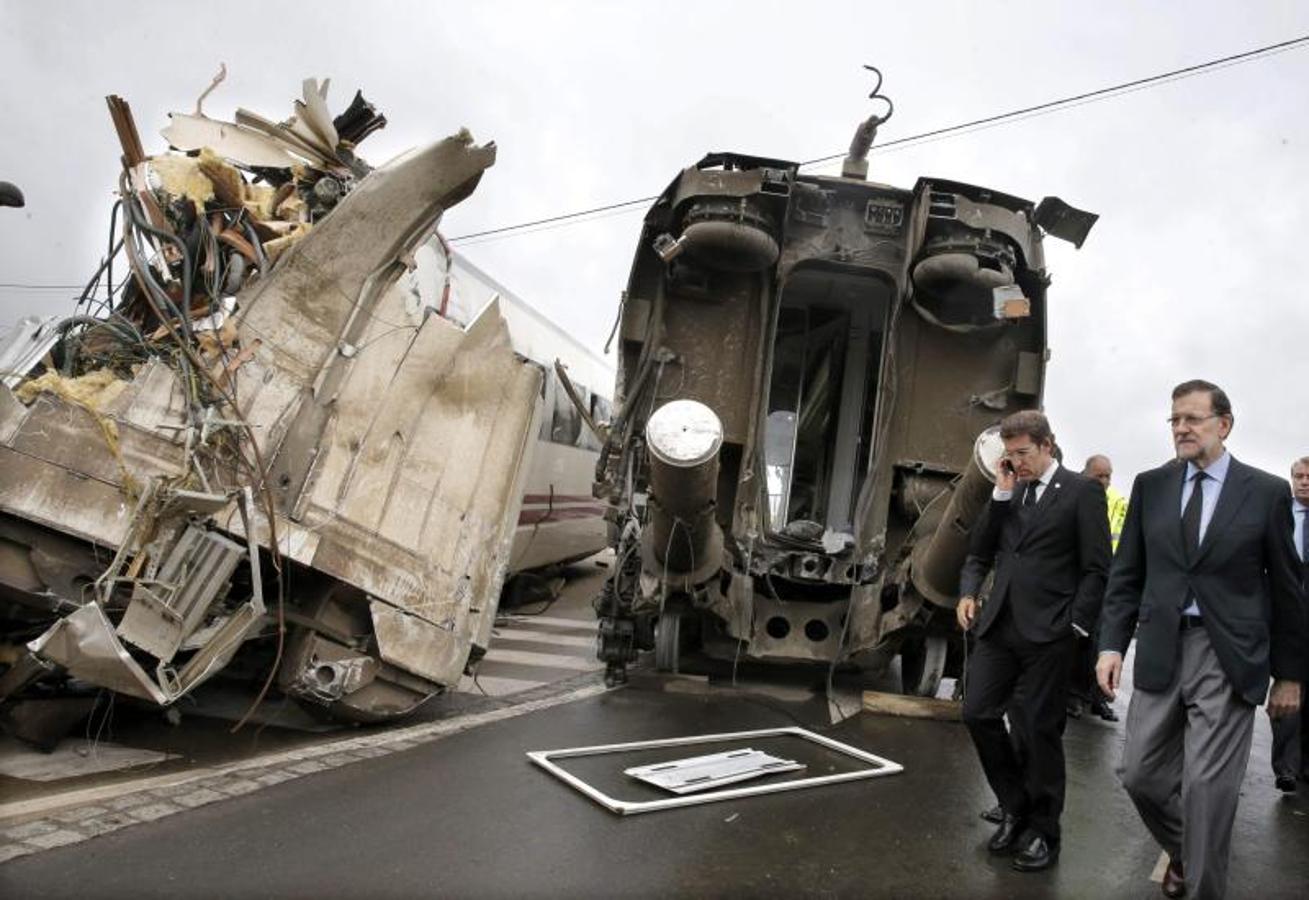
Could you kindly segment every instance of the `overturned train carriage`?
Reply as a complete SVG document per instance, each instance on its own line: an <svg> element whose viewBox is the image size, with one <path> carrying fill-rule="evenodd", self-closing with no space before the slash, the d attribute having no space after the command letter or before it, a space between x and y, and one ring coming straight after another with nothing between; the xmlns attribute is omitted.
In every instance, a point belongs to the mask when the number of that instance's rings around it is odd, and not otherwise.
<svg viewBox="0 0 1309 900"><path fill-rule="evenodd" d="M196 404L196 371L179 362L186 354L155 354L128 378L41 379L0 385L0 610L5 623L0 698L45 697L66 690L106 689L169 705L222 669L348 719L375 720L401 714L460 679L470 658L488 643L539 420L542 370L515 354L494 302L465 328L416 305L403 277L415 248L432 235L442 211L470 194L495 153L463 133L374 170L269 271L237 295L234 350L220 377L232 379L222 401Z"/></svg>
<svg viewBox="0 0 1309 900"><path fill-rule="evenodd" d="M685 648L696 643L709 655L783 661L847 662L877 670L902 652L907 689L930 693L953 660L953 609L968 530L989 493L1000 446L993 426L1007 413L1040 405L1046 357L1046 271L1041 238L1050 233L1080 245L1095 218L1049 197L1039 205L985 188L925 177L909 191L863 180L857 164L844 178L803 175L796 163L717 153L682 172L647 214L622 306L616 414L597 472L597 494L608 499L618 565L597 604L608 677L617 681L640 649L654 648L659 666L674 669Z"/></svg>

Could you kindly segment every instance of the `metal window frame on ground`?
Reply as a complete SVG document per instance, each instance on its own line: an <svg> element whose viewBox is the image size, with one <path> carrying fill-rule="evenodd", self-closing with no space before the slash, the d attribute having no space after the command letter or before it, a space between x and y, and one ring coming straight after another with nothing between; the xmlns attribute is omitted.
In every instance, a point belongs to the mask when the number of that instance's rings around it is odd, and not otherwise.
<svg viewBox="0 0 1309 900"><path fill-rule="evenodd" d="M896 774L904 770L903 765L796 726L765 729L542 751L528 751L526 755L531 761L562 781L611 811L620 815L629 815L691 806L720 801L802 789ZM855 771L717 791L650 801L626 801L610 796L557 765L554 760L619 753L630 751L786 736L797 737L872 766Z"/></svg>

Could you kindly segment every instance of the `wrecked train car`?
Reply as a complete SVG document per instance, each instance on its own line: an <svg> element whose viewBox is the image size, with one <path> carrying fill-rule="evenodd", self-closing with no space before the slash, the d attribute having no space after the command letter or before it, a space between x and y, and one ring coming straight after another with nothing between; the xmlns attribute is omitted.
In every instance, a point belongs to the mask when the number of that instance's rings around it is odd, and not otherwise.
<svg viewBox="0 0 1309 900"><path fill-rule="evenodd" d="M176 113L166 135L177 152L146 157L125 102L109 99L124 151L120 233L132 277L72 318L19 335L10 356L25 363L0 386L0 607L4 652L0 699L46 698L66 689L103 688L166 706L222 670L346 720L372 721L400 715L457 681L489 640L540 414L543 370L515 353L497 303L490 303L463 327L413 299L413 252L431 238L443 211L469 196L496 153L463 132L373 170L354 154L356 143L385 121L361 96L336 120L325 113L326 88L310 80L290 122L274 123L242 110L235 123Z"/></svg>
<svg viewBox="0 0 1309 900"><path fill-rule="evenodd" d="M544 371L541 420L531 454L509 560L510 577L561 566L595 554L609 544L604 505L590 493L600 444L597 434L611 418L610 393L615 375L613 365L461 255L451 253L434 239L418 256L416 290L432 298L434 306L457 323L466 321L491 302L497 303L509 329L512 344L517 354L538 364ZM523 585L531 592L531 577Z"/></svg>
<svg viewBox="0 0 1309 900"><path fill-rule="evenodd" d="M868 150L881 120L875 116L860 126L840 178L804 174L797 163L726 153L712 154L682 172L654 203L644 223L620 313L621 350L613 426L597 472L597 494L609 500L618 565L598 601L602 657L614 682L641 649L653 649L659 667L672 671L689 645L721 658L852 665L879 672L900 652L906 689L933 694L948 665L957 672L961 647L953 612L968 530L987 498L1001 446L993 427L1005 414L1041 403L1046 359L1047 272L1041 244L1048 234L1081 244L1095 219L1051 197L1037 204L984 187L925 177L908 190L865 180Z"/></svg>

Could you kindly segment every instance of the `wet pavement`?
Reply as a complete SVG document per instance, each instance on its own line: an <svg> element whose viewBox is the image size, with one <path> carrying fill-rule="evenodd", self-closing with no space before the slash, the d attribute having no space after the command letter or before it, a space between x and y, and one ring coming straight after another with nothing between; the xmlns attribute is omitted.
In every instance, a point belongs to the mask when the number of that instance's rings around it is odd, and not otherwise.
<svg viewBox="0 0 1309 900"><path fill-rule="evenodd" d="M818 693L803 700L646 674L624 688L457 733L401 752L315 774L71 846L19 858L0 866L0 893L26 897L275 897L312 896L589 897L1159 897L1159 886L1148 879L1160 856L1113 776L1123 725L1085 719L1068 723L1069 781L1063 856L1053 872L1020 875L983 849L991 828L976 815L992 802L962 725L861 714L830 727L827 703ZM906 765L904 773L871 780L629 817L617 817L530 764L524 751L770 727L798 724ZM1299 897L1309 875L1307 797L1282 798L1267 772L1268 726L1261 714L1239 814L1231 872L1233 897ZM616 757L609 772L590 759L585 771L621 789L615 770L636 761Z"/></svg>

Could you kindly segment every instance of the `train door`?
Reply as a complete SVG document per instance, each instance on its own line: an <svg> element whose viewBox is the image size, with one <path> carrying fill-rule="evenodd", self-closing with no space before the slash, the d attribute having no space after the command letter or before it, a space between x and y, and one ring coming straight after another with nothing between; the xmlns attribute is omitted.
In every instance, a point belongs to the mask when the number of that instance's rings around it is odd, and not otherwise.
<svg viewBox="0 0 1309 900"><path fill-rule="evenodd" d="M876 276L808 267L792 273L782 290L773 344L764 445L770 531L815 541L827 532L852 535L855 500L870 461L885 329L892 291L888 281Z"/></svg>

